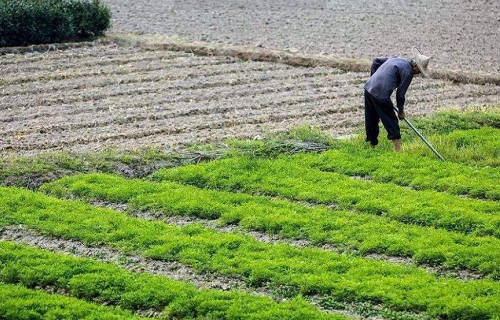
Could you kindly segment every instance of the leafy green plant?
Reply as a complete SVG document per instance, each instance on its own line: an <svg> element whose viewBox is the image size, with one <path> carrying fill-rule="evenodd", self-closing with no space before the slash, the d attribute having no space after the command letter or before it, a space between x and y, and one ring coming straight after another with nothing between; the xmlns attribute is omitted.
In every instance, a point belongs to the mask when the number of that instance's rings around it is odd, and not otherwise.
<svg viewBox="0 0 500 320"><path fill-rule="evenodd" d="M388 182L421 190L429 189L458 195L491 200L500 200L500 186L497 182L500 178L500 171L496 168L488 168L472 166L459 163L448 162L444 163L437 159L419 156L406 152L400 153L388 152L384 150L371 150L355 144L347 143L332 150L326 151L319 155L311 155L297 156L294 160L303 162L308 166L325 171L334 172L346 175L366 177L380 183Z"/></svg>
<svg viewBox="0 0 500 320"><path fill-rule="evenodd" d="M443 156L451 162L456 162L470 165L479 166L496 167L500 166L500 130L495 128L486 127L484 128L469 130L459 130L443 135L432 135L428 138L433 141L434 145L440 152ZM404 148L407 153L419 156L430 156L429 152L424 145L415 141L407 144Z"/></svg>
<svg viewBox="0 0 500 320"><path fill-rule="evenodd" d="M280 319L304 319L339 320L348 318L338 315L327 315L319 311L301 298L278 304L268 297L256 296L239 291L226 292L206 289L198 289L192 284L168 279L162 276L132 273L111 264L100 263L89 259L72 257L67 255L53 253L22 245L18 245L8 242L0 242L0 282L18 284L30 287L50 287L69 292L70 296L100 304L111 304L132 312L151 309L161 311L164 317L170 319L188 318L193 319L275 319L279 315Z"/></svg>
<svg viewBox="0 0 500 320"><path fill-rule="evenodd" d="M151 177L156 181L170 180L207 188L230 191L239 191L285 197L289 199L303 200L319 204L335 204L341 209L347 209L374 215L381 215L408 224L428 226L480 236L494 236L500 239L500 218L497 214L500 210L500 203L472 199L466 199L443 193L426 190L412 190L393 184L358 180L333 172L325 172L312 168L313 164L309 165L306 159L299 157L300 161L295 161L293 157L282 156L277 160L242 158L226 159L203 164L160 170Z"/></svg>
<svg viewBox="0 0 500 320"><path fill-rule="evenodd" d="M121 310L117 308L98 306L94 304L57 294L50 294L37 290L28 289L18 285L0 283L0 318L6 320L56 319L61 320L72 320L76 319L87 320L101 319L106 320L133 320L146 319L132 315L130 312Z"/></svg>
<svg viewBox="0 0 500 320"><path fill-rule="evenodd" d="M392 309L414 311L449 319L492 319L500 315L500 283L486 279L480 280L463 281L451 278L439 277L419 268L348 256L312 248L295 248L285 244L273 245L260 242L247 235L222 233L196 226L178 227L159 222L142 220L108 209L101 209L73 201L54 199L41 194L14 188L1 188L0 189L0 225L22 224L43 234L77 240L89 245L105 245L127 252L138 252L149 258L179 261L201 272L215 272L229 276L239 277L250 285L266 284L270 287L295 286L300 295L329 295L340 301L354 301L376 303Z"/></svg>
<svg viewBox="0 0 500 320"><path fill-rule="evenodd" d="M449 231L404 224L384 217L373 215L362 215L353 212L330 210L320 207L311 207L295 204L288 201L271 199L264 197L200 189L171 182L155 183L148 181L101 174L92 174L67 177L43 186L42 190L52 195L68 198L77 198L89 201L101 200L125 203L130 211L149 210L165 216L177 215L219 220L220 224L237 224L244 229L279 235L284 238L306 239L315 244L327 243L336 245L341 250L356 251L362 254L377 253L412 257L416 262L443 266L450 269L464 268L496 278L500 277L500 254L497 249L500 245L500 240L492 237L475 237Z"/></svg>

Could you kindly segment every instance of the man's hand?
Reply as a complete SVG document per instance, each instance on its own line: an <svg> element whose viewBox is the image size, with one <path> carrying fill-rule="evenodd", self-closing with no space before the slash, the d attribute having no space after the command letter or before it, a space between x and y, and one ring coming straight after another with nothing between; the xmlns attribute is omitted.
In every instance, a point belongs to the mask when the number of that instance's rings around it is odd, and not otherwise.
<svg viewBox="0 0 500 320"><path fill-rule="evenodd" d="M398 117L400 120L404 120L405 116L405 112L403 111L399 111L398 113Z"/></svg>

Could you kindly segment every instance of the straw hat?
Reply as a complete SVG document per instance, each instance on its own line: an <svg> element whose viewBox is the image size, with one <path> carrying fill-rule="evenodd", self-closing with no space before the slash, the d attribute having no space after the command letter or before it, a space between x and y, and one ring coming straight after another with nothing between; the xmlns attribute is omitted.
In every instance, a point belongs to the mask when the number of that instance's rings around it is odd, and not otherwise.
<svg viewBox="0 0 500 320"><path fill-rule="evenodd" d="M432 58L432 56L429 57L422 54L418 48L414 47L412 48L413 56L413 60L417 65L419 69L424 77L429 77L430 73L428 67L429 62Z"/></svg>

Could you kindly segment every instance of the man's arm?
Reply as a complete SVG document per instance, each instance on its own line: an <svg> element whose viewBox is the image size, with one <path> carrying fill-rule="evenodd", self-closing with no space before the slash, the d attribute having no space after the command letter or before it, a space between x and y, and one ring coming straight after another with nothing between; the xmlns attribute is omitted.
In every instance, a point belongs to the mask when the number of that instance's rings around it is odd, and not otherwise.
<svg viewBox="0 0 500 320"><path fill-rule="evenodd" d="M371 76L377 71L379 67L389 59L389 57L379 57L374 59L371 68Z"/></svg>
<svg viewBox="0 0 500 320"><path fill-rule="evenodd" d="M400 70L399 69L401 82L397 89L396 95L397 107L400 113L404 113L405 96L408 89L411 83L413 76L411 70Z"/></svg>

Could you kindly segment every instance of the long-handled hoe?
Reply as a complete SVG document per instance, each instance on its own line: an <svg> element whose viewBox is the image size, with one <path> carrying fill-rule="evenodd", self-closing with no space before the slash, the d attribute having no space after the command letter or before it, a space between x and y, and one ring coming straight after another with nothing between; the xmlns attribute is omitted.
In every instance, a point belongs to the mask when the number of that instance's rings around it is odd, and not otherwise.
<svg viewBox="0 0 500 320"><path fill-rule="evenodd" d="M439 153L424 136L419 132L409 120L405 117L404 120L407 124L422 140L433 152L440 160L445 161L444 157L439 154ZM398 109L395 107L393 107L396 112L398 112Z"/></svg>

